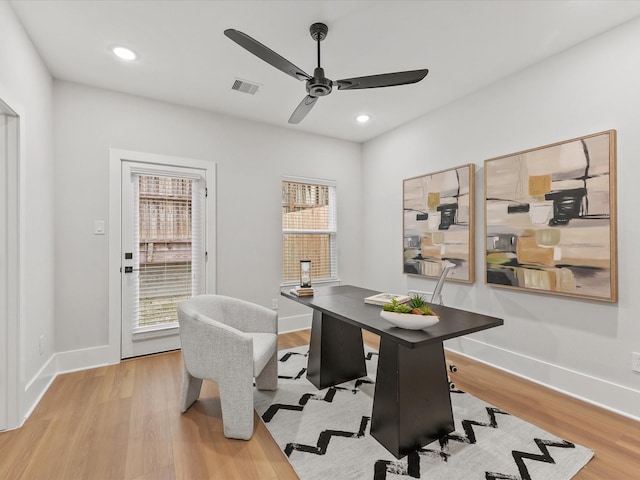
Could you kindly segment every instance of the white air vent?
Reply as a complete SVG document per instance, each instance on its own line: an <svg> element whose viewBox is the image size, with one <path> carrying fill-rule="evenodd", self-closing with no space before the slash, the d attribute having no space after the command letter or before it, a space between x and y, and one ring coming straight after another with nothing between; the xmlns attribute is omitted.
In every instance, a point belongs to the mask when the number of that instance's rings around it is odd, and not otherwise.
<svg viewBox="0 0 640 480"><path fill-rule="evenodd" d="M258 92L261 85L256 83L236 78L232 87L232 90L234 90L253 95Z"/></svg>

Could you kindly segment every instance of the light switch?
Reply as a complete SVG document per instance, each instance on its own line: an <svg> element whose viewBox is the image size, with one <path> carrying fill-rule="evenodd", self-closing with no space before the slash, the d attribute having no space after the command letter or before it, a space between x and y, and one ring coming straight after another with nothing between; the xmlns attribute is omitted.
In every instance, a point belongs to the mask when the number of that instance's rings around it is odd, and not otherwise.
<svg viewBox="0 0 640 480"><path fill-rule="evenodd" d="M97 235L104 235L105 233L105 221L103 220L96 220L94 223L94 234Z"/></svg>

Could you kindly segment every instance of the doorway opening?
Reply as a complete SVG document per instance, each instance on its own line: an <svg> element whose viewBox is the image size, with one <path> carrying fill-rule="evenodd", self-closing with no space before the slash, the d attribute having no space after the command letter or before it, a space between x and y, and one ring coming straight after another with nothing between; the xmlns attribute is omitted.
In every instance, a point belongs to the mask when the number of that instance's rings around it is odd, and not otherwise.
<svg viewBox="0 0 640 480"><path fill-rule="evenodd" d="M19 244L18 201L20 137L18 114L0 99L0 303L0 431L17 426L18 420L17 383L19 366L18 361L19 293Z"/></svg>

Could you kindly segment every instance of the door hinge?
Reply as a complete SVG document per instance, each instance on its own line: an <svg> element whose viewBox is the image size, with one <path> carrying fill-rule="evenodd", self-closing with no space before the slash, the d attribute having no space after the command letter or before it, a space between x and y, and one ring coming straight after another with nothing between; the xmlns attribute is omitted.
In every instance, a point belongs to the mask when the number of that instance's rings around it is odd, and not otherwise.
<svg viewBox="0 0 640 480"><path fill-rule="evenodd" d="M208 252L205 252L205 261L208 261Z"/></svg>
<svg viewBox="0 0 640 480"><path fill-rule="evenodd" d="M208 197L208 187L205 187L205 197Z"/></svg>

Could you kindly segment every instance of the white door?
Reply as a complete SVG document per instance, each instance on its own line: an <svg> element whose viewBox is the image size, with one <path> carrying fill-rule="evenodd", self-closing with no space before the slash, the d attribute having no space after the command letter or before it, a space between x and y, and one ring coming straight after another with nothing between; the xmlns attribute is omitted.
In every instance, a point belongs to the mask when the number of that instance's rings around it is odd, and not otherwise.
<svg viewBox="0 0 640 480"><path fill-rule="evenodd" d="M0 430L4 430L17 423L17 380L19 376L17 331L19 314L18 309L19 290L18 259L18 184L19 140L19 116L0 99Z"/></svg>
<svg viewBox="0 0 640 480"><path fill-rule="evenodd" d="M121 237L122 332L121 355L125 358L180 348L176 309L177 304L183 300L206 291L206 171L201 169L124 161L122 165Z"/></svg>
<svg viewBox="0 0 640 480"><path fill-rule="evenodd" d="M7 428L8 388L7 384L8 368L8 329L7 290L8 283L7 252L7 201L5 193L7 189L7 174L8 160L7 149L8 117L0 111L0 225L0 353L0 402L0 431Z"/></svg>

